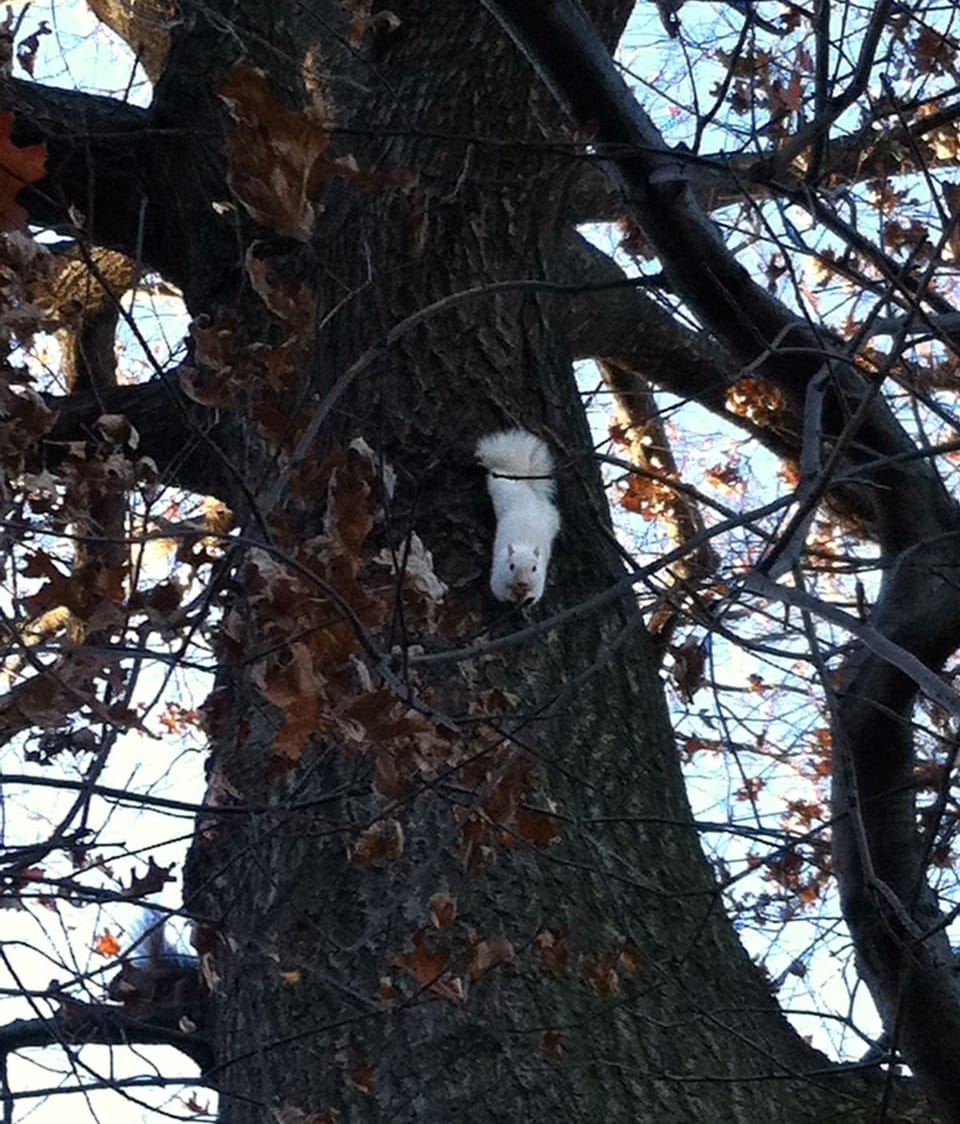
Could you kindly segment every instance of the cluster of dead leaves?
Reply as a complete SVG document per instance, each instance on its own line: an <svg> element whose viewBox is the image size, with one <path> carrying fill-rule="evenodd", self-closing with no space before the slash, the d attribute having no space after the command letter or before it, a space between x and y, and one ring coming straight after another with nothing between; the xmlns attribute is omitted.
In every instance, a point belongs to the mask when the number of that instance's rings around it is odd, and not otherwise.
<svg viewBox="0 0 960 1124"><path fill-rule="evenodd" d="M810 906L820 898L832 876L832 868L827 841L822 840L811 845L813 850L811 855L805 854L801 848L790 848L776 858L765 860L764 865L767 879L776 883L795 899L797 906Z"/></svg>
<svg viewBox="0 0 960 1124"><path fill-rule="evenodd" d="M73 619L83 622L93 630L100 631L119 627L126 620L122 605L127 567L106 568L96 559L91 558L67 571L41 550L29 556L23 569L23 576L29 579L40 579L41 583L37 591L24 599L24 605L31 616L36 617L50 610L65 607Z"/></svg>
<svg viewBox="0 0 960 1124"><path fill-rule="evenodd" d="M215 321L199 319L190 325L196 366L183 366L178 373L181 387L190 398L204 405L225 409L242 409L250 416L271 450L279 451L292 446L307 420L298 397L298 369L312 344L316 319L315 295L308 285L288 281L277 275L279 264L257 256L252 248L246 255L246 269L253 288L268 309L283 326L283 341L273 346L258 341L244 342L236 321L222 312Z"/></svg>
<svg viewBox="0 0 960 1124"><path fill-rule="evenodd" d="M466 1003L470 986L496 966L512 964L516 957L515 947L508 939L501 937L481 938L472 926L458 926L458 932L448 931L447 940L442 942L429 930L423 927L412 934L412 950L396 954L391 965L411 977L433 997L459 1004ZM394 1001L395 993L391 987L387 994L381 988L381 1002L388 1006ZM443 927L451 926L455 908L451 898L450 920L444 922ZM451 945L454 937L458 952L455 956ZM432 901L447 895L434 895Z"/></svg>
<svg viewBox="0 0 960 1124"><path fill-rule="evenodd" d="M675 520L678 503L677 492L663 480L646 473L633 472L619 491L620 504L627 510L638 515L648 521Z"/></svg>
<svg viewBox="0 0 960 1124"><path fill-rule="evenodd" d="M728 389L725 404L727 410L736 416L745 418L760 427L768 429L782 429L785 415L785 402L782 392L770 382L761 378L747 377L739 380Z"/></svg>
<svg viewBox="0 0 960 1124"><path fill-rule="evenodd" d="M956 41L940 33L935 28L928 26L921 26L913 42L911 54L918 73L939 75L950 74L956 79L958 74L957 62L958 48Z"/></svg>
<svg viewBox="0 0 960 1124"><path fill-rule="evenodd" d="M463 860L468 871L478 872L500 847L555 844L559 839L555 814L534 798L534 763L488 726L466 738L448 721L433 713L431 691L412 676L413 695L400 698L378 664L376 641L394 611L398 594L403 600L405 628L435 635L446 590L434 571L432 557L415 534L400 550L371 551L369 541L392 486L391 474L365 442L357 438L348 449L334 453L314 469L314 502L324 505L324 533L292 547L288 556L258 548L250 550L239 575L245 596L226 613L220 641L227 655L244 662L254 684L277 710L279 724L274 740L273 769L279 773L295 766L309 745L319 739L374 761L373 791L385 801L385 814L372 822L349 843L348 860L360 868L396 862L404 852L404 827L393 809L409 801L428 779L456 770L462 783L476 795L474 803L456 811L463 841ZM517 701L498 690L471 690L468 708L477 717L507 713Z"/></svg>
<svg viewBox="0 0 960 1124"><path fill-rule="evenodd" d="M0 341L6 354L17 344L29 347L36 332L55 330L60 324L47 298L57 270L56 260L50 252L21 231L10 231L0 235Z"/></svg>
<svg viewBox="0 0 960 1124"><path fill-rule="evenodd" d="M637 468L619 489L619 501L626 510L639 515L647 521L662 520L672 523L676 522L680 498L670 482L674 474L663 470L661 459L649 444L650 437L640 436L628 425L613 422L608 430L612 445L622 451L624 456L636 464Z"/></svg>
<svg viewBox="0 0 960 1124"><path fill-rule="evenodd" d="M19 574L22 584L13 610L17 643L11 646L3 670L12 688L0 698L0 728L68 732L71 719L79 711L123 729L137 723L137 716L124 705L105 704L102 699L119 697L124 681L121 652L84 647L84 638L122 636L134 614L143 613L169 626L170 596L166 587L129 597L130 567L124 542L105 536L98 512L156 476L156 465L136 454L137 434L125 417L104 414L91 428L91 440L71 443L62 453L56 472L44 466L43 440L53 426L54 416L34 390L10 368L0 371L0 475L4 497L24 521L55 532L68 527L72 548L38 547L22 553ZM81 751L80 743L68 739L70 749Z"/></svg>
<svg viewBox="0 0 960 1124"><path fill-rule="evenodd" d="M9 501L14 486L26 472L39 468L39 449L41 440L53 426L55 417L42 398L30 385L29 376L12 368L0 366L0 496Z"/></svg>
<svg viewBox="0 0 960 1124"><path fill-rule="evenodd" d="M716 97L726 94L733 112L742 116L765 108L769 117L763 128L765 133L776 138L785 137L790 119L801 112L806 87L813 70L813 62L805 46L801 43L797 46L792 60L776 56L765 50L726 52L718 49L717 59L728 68L728 79L713 88L712 95Z"/></svg>
<svg viewBox="0 0 960 1124"><path fill-rule="evenodd" d="M552 846L560 842L556 818L551 809L536 806L527 801L534 789L534 763L530 757L515 750L509 743L501 742L465 761L461 769L461 781L480 796L475 807L456 810L462 833L464 865L469 872L477 873L492 860L496 848L523 845Z"/></svg>
<svg viewBox="0 0 960 1124"><path fill-rule="evenodd" d="M457 903L448 893L438 892L430 897L430 926L415 929L410 937L411 950L396 953L390 965L410 977L432 997L458 1004L467 1003L470 986L495 967L512 964L517 955L514 945L504 937L482 938L472 926L457 923ZM381 1005L389 1009L397 999L397 990L390 976L381 978L379 993Z"/></svg>
<svg viewBox="0 0 960 1124"><path fill-rule="evenodd" d="M76 246L56 254L19 229L0 233L0 341L7 355L15 347L31 348L36 334L80 330L84 317L117 303L136 280L136 266L132 260L117 251Z"/></svg>
<svg viewBox="0 0 960 1124"><path fill-rule="evenodd" d="M301 111L284 105L273 96L264 73L246 62L237 62L217 92L229 108L235 124L227 131L228 183L233 194L254 221L275 232L304 242L309 241L317 216L316 200L321 186L333 179L340 179L364 191L373 193L411 186L416 180L410 173L362 171L351 155L335 156L330 154L332 108L318 103Z"/></svg>
<svg viewBox="0 0 960 1124"><path fill-rule="evenodd" d="M732 498L742 496L746 489L746 481L741 471L741 462L738 455L731 455L724 461L718 462L707 469L705 474L707 482L714 488L726 496Z"/></svg>
<svg viewBox="0 0 960 1124"><path fill-rule="evenodd" d="M699 689L704 685L706 664L709 651L707 643L690 634L680 645L671 646L670 650L673 660L672 674L675 685L682 698L687 702L691 702Z"/></svg>
<svg viewBox="0 0 960 1124"><path fill-rule="evenodd" d="M926 225L916 220L907 219L902 222L892 220L885 223L883 229L883 243L892 253L910 252L912 261L919 263L929 261L932 251L932 245L929 240L929 233Z"/></svg>
<svg viewBox="0 0 960 1124"><path fill-rule="evenodd" d="M262 653L252 661L252 679L283 717L274 743L278 766L294 764L314 737L334 741L351 751L376 755L376 784L381 793L397 799L408 791L414 774L449 763L456 744L452 734L378 684L367 660L372 636L390 617L397 575L377 583L381 568L375 559L365 568L364 550L381 507L384 471L373 451L359 438L349 449L333 454L314 472L322 491L315 492L315 502L325 503L324 533L298 545L292 558L281 558L258 548L249 554L241 576L246 598L223 619L222 641L228 652L249 662L251 651ZM441 599L446 589L435 575L429 554L421 549L416 566L411 567L397 584L410 586L415 599ZM354 849L355 862L374 861L397 849L395 832L382 836L380 827Z"/></svg>

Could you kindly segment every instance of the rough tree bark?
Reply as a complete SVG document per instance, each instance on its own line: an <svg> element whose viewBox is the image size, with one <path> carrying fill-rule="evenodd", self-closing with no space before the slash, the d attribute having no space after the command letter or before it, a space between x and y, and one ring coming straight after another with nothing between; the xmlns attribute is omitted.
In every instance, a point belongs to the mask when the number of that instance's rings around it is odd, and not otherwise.
<svg viewBox="0 0 960 1124"><path fill-rule="evenodd" d="M481 4L399 3L364 30L348 4L184 2L149 112L8 82L2 99L17 108L22 139L49 144L49 178L24 196L36 220L66 226L70 206L84 214L91 243L121 249L182 287L190 312L230 336L237 352L289 339L291 322L271 312L243 269L249 247L270 278L259 292L307 291L317 328L297 344L279 402L291 425L325 409L307 457L291 463L292 440L267 440L265 373L248 362L246 397L209 411L164 381L63 403L58 438L110 403L122 404L172 483L214 490L234 508L243 533L223 595L222 665L209 707L211 802L262 809L245 817L208 815L198 824L185 884L186 905L199 918L211 1007L212 1072L226 1124L278 1119L429 1121L486 1120L801 1122L863 1120L884 1093L882 1076L832 1067L789 1028L728 924L690 819L653 651L626 589L494 652L445 662L442 652L522 631L527 620L491 602L485 584L492 521L472 448L480 432L518 423L545 435L557 451L563 528L541 619L582 603L623 581L570 365L573 354L604 354L603 306L533 291L479 295L432 314L381 351L331 400L343 374L398 323L439 299L490 282L570 279L569 203L579 174L538 142L567 136L567 124L538 75ZM345 175L319 189L316 229L305 243L253 225L239 204L229 213L210 205L229 198L225 138L230 118L216 92L239 57L264 70L274 97L294 108L321 96L337 156L351 156L362 171L417 177L414 185L363 189ZM730 293L744 291L736 269L712 287L681 241L698 235L679 194L635 191L655 208L640 217L676 239L659 247L674 284L720 335L735 363L755 360L757 334L771 345L766 369L799 405L824 349L767 298L730 316ZM449 590L439 625L377 555L412 557L419 535ZM889 448L890 421L875 411L861 428L864 464ZM607 45L614 41L630 5L594 0L589 9ZM889 1119L926 1119L921 1101L906 1088ZM815 358L779 363L786 328ZM297 711L317 718L307 747L291 731ZM199 336L191 366L210 365L210 337ZM639 160L620 171L633 191L647 171ZM579 113L604 127L602 98ZM376 455L342 452L361 437ZM323 710L339 690L347 714ZM370 517L358 532L349 513Z"/></svg>

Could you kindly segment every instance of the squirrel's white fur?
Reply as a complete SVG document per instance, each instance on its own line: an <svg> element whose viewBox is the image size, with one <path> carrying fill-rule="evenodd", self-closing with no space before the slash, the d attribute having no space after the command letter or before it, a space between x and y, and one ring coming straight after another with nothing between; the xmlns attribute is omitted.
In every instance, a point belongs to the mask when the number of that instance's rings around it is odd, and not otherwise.
<svg viewBox="0 0 960 1124"><path fill-rule="evenodd" d="M519 604L538 602L543 593L552 544L560 525L559 514L553 500L555 491L553 457L546 443L534 434L520 428L486 435L479 440L475 454L488 471L488 487L497 520L490 584L494 597Z"/></svg>

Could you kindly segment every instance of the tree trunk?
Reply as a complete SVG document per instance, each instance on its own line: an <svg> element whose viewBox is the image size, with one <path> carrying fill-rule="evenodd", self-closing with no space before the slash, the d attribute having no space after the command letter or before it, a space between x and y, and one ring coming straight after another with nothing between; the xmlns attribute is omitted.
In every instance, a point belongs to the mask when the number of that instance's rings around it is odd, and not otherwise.
<svg viewBox="0 0 960 1124"><path fill-rule="evenodd" d="M215 953L218 1073L225 1121L255 1121L275 1103L352 1120L530 1119L811 1120L843 1117L835 1079L811 1092L805 1073L826 1068L789 1030L729 929L693 831L652 653L629 597L530 639L500 655L422 665L399 680L416 700L438 700L420 736L451 732L422 757L400 737L365 731L362 747L317 738L291 773L277 779L275 744L285 720L251 686L250 666L224 669L225 719L216 729L213 774L238 802L272 810L200 832L190 867L191 901L223 934ZM399 134L385 141L350 135L350 110L336 113L359 167L416 171L418 188L406 195L332 190L315 244L319 317L338 309L318 338L318 393L323 394L364 348L431 301L482 283L550 276L562 233L564 169L551 157L520 147L558 125L549 102L479 10L408 9L377 57L378 83L354 112ZM323 426L323 446L344 446L360 435L398 472L398 486L372 545L402 554L409 535L420 535L448 585L453 645L521 629L525 620L490 601L485 581L491 537L489 505L471 451L481 432L518 423L548 436L558 453L564 527L542 616L609 588L620 575L567 355L561 311L548 297L501 295L478 298L429 319L359 378ZM424 621L390 601L390 621L376 641L405 655L438 642ZM366 832L395 821L403 829L403 854L381 862L350 862ZM246 604L243 652L267 650L273 621ZM321 532L324 504L304 502L293 521L305 540ZM502 146L403 135L411 128L457 138L501 134L518 143ZM431 922L431 899L456 902L456 921L439 928ZM775 1107L761 1077L774 1072L784 1080ZM347 87L341 54L326 66ZM381 705L412 719L374 684ZM401 776L383 781L386 760Z"/></svg>

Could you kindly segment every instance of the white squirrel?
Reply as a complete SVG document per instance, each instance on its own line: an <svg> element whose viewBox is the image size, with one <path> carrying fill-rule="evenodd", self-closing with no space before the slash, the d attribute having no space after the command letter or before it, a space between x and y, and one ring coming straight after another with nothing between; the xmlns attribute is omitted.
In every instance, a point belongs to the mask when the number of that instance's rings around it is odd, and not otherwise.
<svg viewBox="0 0 960 1124"><path fill-rule="evenodd" d="M478 442L475 455L488 471L487 483L497 520L490 583L490 587L496 599L522 604L536 603L543 594L552 545L560 526L559 513L553 501L555 490L553 457L545 442L530 432L519 428L485 435Z"/></svg>

